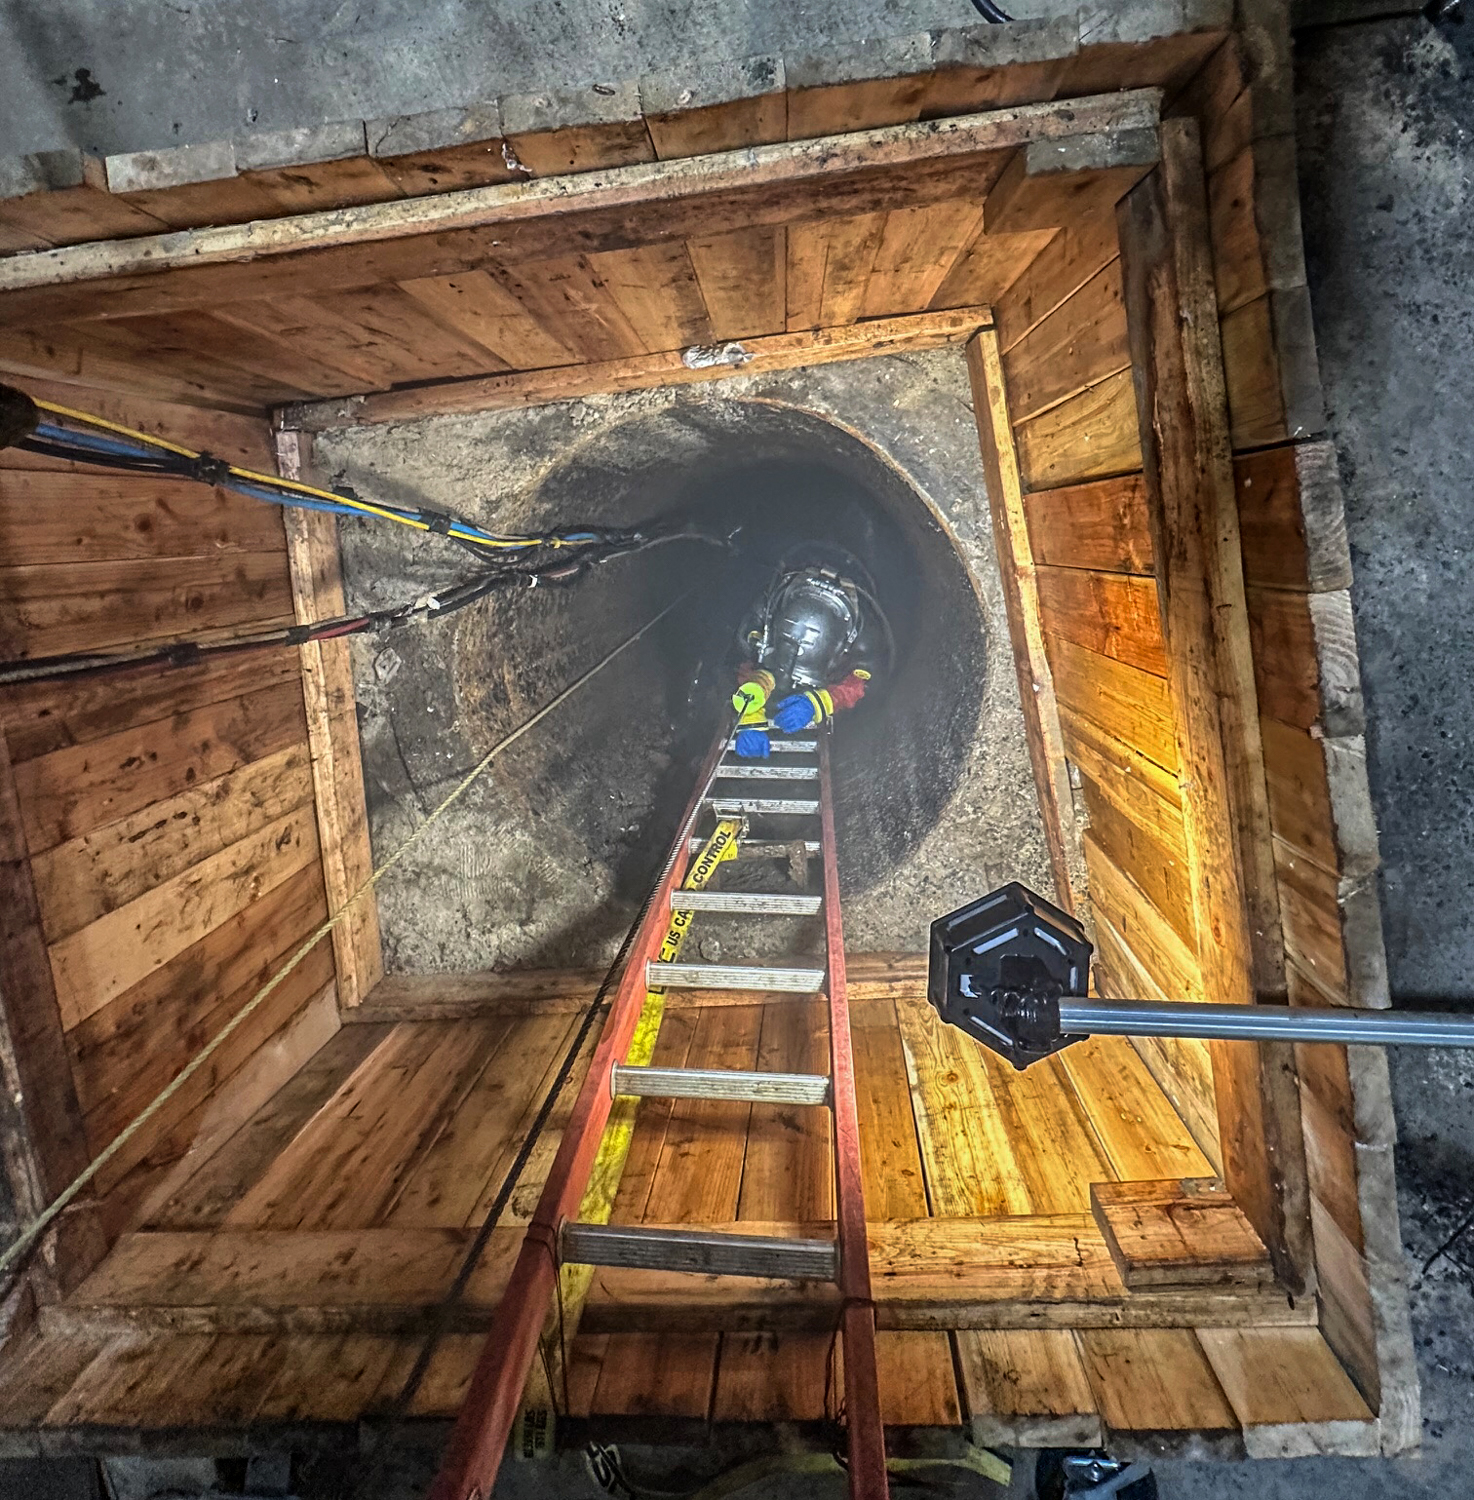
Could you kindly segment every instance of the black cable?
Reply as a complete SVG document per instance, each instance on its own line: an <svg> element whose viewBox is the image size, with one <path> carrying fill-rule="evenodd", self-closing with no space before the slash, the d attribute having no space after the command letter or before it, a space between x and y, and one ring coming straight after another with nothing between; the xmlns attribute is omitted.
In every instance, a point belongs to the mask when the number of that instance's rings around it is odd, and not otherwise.
<svg viewBox="0 0 1474 1500"><path fill-rule="evenodd" d="M990 24L1003 24L1011 22L1014 18L1010 16L991 0L972 0L974 7Z"/></svg>

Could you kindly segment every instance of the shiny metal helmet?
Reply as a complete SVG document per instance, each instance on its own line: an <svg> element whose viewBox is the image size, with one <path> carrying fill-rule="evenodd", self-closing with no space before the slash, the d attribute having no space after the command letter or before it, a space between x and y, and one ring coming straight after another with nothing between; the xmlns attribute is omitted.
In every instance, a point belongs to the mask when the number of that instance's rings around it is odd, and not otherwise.
<svg viewBox="0 0 1474 1500"><path fill-rule="evenodd" d="M770 595L764 617L758 659L781 680L800 690L822 687L833 681L840 663L860 632L861 621L860 602L853 583L831 570L813 567L782 576Z"/></svg>

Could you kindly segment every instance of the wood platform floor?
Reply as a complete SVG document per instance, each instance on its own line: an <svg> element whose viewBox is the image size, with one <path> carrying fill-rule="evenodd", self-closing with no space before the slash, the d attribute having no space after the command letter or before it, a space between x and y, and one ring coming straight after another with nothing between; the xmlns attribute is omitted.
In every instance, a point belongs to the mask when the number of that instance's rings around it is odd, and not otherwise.
<svg viewBox="0 0 1474 1500"><path fill-rule="evenodd" d="M348 1423L389 1410L422 1346L426 1325L508 1168L579 1020L570 1009L529 1007L517 1015L346 1026L216 1152L155 1201L97 1271L0 1365L0 1452L93 1443L123 1429L235 1431L279 1424ZM1314 1303L1292 1306L1275 1289L1128 1294L1089 1215L1090 1183L1212 1175L1211 1167L1130 1045L1113 1039L1084 1042L1021 1075L937 1020L922 1000L858 1000L854 1030L885 1421L891 1426L952 1427L970 1419L982 1440L1097 1442L1104 1428L1218 1432L1341 1423L1333 1451L1375 1451L1375 1421L1314 1327ZM832 1288L599 1272L571 1353L568 1392L571 1415L633 1422L820 1421L834 1402ZM614 1209L617 1222L810 1225L833 1214L827 1110L691 1101L643 1101ZM823 999L668 1008L653 1062L672 1066L826 1071L827 1029ZM575 1093L568 1088L408 1413L453 1416Z"/></svg>

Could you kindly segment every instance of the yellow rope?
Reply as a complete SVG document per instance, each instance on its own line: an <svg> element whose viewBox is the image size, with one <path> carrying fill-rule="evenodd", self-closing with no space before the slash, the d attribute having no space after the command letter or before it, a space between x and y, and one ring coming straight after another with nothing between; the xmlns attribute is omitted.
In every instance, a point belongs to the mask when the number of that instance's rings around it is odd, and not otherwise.
<svg viewBox="0 0 1474 1500"><path fill-rule="evenodd" d="M179 1091L306 958L315 946L344 920L353 907L393 869L426 832L471 787L496 758L689 597L685 593L622 642L493 747L432 812L423 819L393 853L358 887L334 915L320 925L246 1004L124 1130L87 1165L45 1210L24 1226L16 1240L0 1256L0 1277L6 1273L24 1257L43 1233L99 1172Z"/></svg>

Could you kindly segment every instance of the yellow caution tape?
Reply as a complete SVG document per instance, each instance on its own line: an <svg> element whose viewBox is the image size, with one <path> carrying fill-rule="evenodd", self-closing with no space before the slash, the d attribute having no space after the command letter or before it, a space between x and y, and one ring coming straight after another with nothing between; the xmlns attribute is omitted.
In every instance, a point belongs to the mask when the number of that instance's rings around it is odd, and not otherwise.
<svg viewBox="0 0 1474 1500"><path fill-rule="evenodd" d="M565 1345L571 1344L593 1279L593 1266L567 1265L560 1267L559 1307L553 1308L543 1334L543 1360L531 1370L509 1448L520 1459L542 1459L551 1453L555 1444L554 1408L549 1382L560 1378ZM639 1099L625 1096L615 1098L579 1211L579 1222L608 1224L632 1140ZM742 819L727 819L719 823L688 870L683 890L703 890L723 861L736 858L744 828ZM625 1058L625 1066L647 1066L652 1058L664 1012L665 990L649 988ZM689 910L673 910L659 953L659 962L676 963L696 913Z"/></svg>

